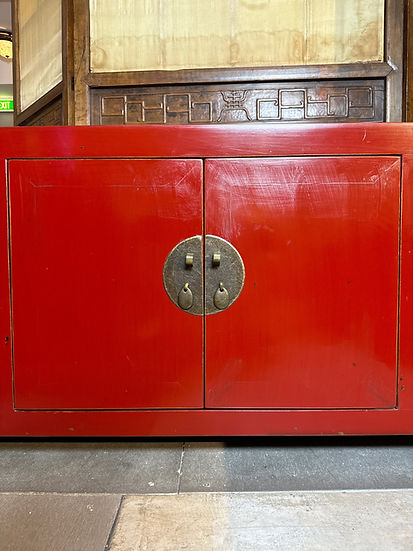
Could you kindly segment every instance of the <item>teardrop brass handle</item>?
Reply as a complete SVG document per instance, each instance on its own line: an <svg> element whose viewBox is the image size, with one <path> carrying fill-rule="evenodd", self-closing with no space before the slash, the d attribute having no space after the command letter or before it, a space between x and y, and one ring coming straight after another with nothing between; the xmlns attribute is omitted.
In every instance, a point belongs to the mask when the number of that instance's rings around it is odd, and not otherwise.
<svg viewBox="0 0 413 551"><path fill-rule="evenodd" d="M189 287L189 283L185 283L184 287L181 290L178 295L178 304L181 309L186 310L190 309L192 307L193 303L193 294L190 288Z"/></svg>
<svg viewBox="0 0 413 551"><path fill-rule="evenodd" d="M200 235L190 237L180 242L169 252L164 263L163 272L163 282L166 293L174 305L186 313L191 315L202 316L204 312L203 301L204 301L203 290L203 272L204 264L202 251L203 247L203 237Z"/></svg>
<svg viewBox="0 0 413 551"><path fill-rule="evenodd" d="M226 288L224 287L222 282L220 282L217 290L214 296L214 303L216 307L217 308L221 310L222 310L228 307L229 303L229 294Z"/></svg>
<svg viewBox="0 0 413 551"><path fill-rule="evenodd" d="M208 234L204 237L200 235L193 236L183 240L170 251L165 260L163 268L163 282L166 293L174 305L190 315L200 316L221 313L232 305L238 298L243 288L245 277L245 271L243 261L239 253L232 244L220 237Z"/></svg>

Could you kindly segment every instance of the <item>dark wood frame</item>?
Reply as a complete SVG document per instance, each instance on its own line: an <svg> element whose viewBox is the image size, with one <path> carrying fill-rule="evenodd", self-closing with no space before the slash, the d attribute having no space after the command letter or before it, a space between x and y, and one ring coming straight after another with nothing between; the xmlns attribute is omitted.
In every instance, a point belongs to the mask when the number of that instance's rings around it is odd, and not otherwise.
<svg viewBox="0 0 413 551"><path fill-rule="evenodd" d="M63 123L66 125L74 125L74 113L73 94L74 88L73 84L74 64L73 46L74 20L73 2L66 1L62 1L62 39L63 43L62 52L63 57L62 62L63 86L62 94L63 110Z"/></svg>
<svg viewBox="0 0 413 551"><path fill-rule="evenodd" d="M406 13L410 0L385 0L384 56L385 62L391 70L386 78L386 121L398 122L404 120L403 115L405 101L403 84L404 82L404 71L405 29Z"/></svg>
<svg viewBox="0 0 413 551"><path fill-rule="evenodd" d="M412 79L408 77L412 69L408 53L412 50L411 25L407 29L407 24L413 19L411 6L412 0L385 0L384 61L369 63L278 67L257 67L168 71L152 71L101 73L90 73L89 30L89 4L87 0L69 0L62 2L63 48L63 81L25 110L20 111L19 62L19 37L17 0L13 1L15 125L29 124L52 102L60 98L62 106L61 124L88 125L91 119L90 88L103 88L181 85L219 83L226 84L248 82L263 83L284 81L304 81L356 79L383 79L385 83L385 113L384 120L396 122L404 120L411 120L413 116L413 108L409 108L408 99L413 91Z"/></svg>
<svg viewBox="0 0 413 551"><path fill-rule="evenodd" d="M405 80L405 101L404 105L405 115L405 120L409 121L413 121L413 0L409 0L406 7L405 28L405 53L404 58Z"/></svg>

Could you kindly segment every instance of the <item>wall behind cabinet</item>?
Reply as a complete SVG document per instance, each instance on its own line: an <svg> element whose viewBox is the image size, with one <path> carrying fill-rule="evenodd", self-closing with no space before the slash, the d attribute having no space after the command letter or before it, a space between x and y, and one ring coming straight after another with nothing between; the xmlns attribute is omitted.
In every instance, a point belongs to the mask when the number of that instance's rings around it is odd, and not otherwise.
<svg viewBox="0 0 413 551"><path fill-rule="evenodd" d="M16 97L22 100L17 107L16 123L27 125L50 124L180 124L245 122L312 122L397 121L403 119L402 107L404 102L403 59L406 15L409 5L408 0L209 0L32 0L15 0L14 18L16 57L20 66L16 68Z"/></svg>

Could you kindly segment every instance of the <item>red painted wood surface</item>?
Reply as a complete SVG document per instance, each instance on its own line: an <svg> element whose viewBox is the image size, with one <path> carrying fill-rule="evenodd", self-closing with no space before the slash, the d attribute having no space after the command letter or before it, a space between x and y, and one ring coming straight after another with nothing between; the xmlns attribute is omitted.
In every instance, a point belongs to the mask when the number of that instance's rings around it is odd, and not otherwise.
<svg viewBox="0 0 413 551"><path fill-rule="evenodd" d="M6 436L116 436L154 436L324 434L413 434L413 311L411 304L413 293L413 124L399 124L292 125L274 126L270 124L245 126L142 127L22 128L0 129L0 240L0 434ZM337 407L322 409L287 409L234 409L187 409L199 406L194 399L193 405L167 406L182 409L152 410L16 410L13 401L13 382L11 328L7 179L8 167L22 159L60 158L63 166L69 166L68 158L103 159L113 157L122 165L127 157L184 157L189 159L219 157L252 157L337 156L398 156L401 162L402 202L400 265L400 315L395 347L399 344L397 362L388 368L398 379L394 406L385 405L370 409ZM169 307L164 322L174 315L171 331L178 333L183 318L196 322L197 318L180 313L164 295ZM390 390L382 376L386 372L384 365L374 371L374 384L391 404ZM173 235L168 224L166 233L168 251L179 240L202 231L198 228ZM387 358L387 336L374 358ZM103 374L114 386L114 395L120 398L119 385L116 373L112 379ZM382 263L387 282L392 269L386 256ZM23 283L14 281L22 290L24 283L31 284L30 274L22 272ZM68 381L82 397L87 398L79 382ZM31 401L29 384L17 399ZM94 393L93 377L85 373L80 374ZM107 170L100 170L94 184L99 190L98 181L105 181ZM147 232L144 239L152 239L156 248L160 236L156 228L156 237ZM379 231L386 235L385 226L390 227L387 218ZM242 295L233 306L234 312L244 299ZM32 403L42 397L38 387ZM359 387L355 391L359 398L363 397ZM66 399L78 400L67 392ZM246 264L248 285L250 267ZM229 315L230 310L215 317ZM325 388L331 383L323 379ZM29 316L22 302L21 309ZM367 211L371 213L371 205L366 205ZM72 206L80 207L71 199ZM200 386L198 379L193 388ZM368 290L367 297L375 293ZM57 214L50 215L58 221ZM11 238L13 247L15 234Z"/></svg>
<svg viewBox="0 0 413 551"><path fill-rule="evenodd" d="M129 126L37 127L0 128L1 153L4 158L73 157L184 157L188 158L225 157L260 157L310 155L390 155L413 154L413 123L386 123L302 124L255 124L241 125L236 124L179 126L167 125Z"/></svg>
<svg viewBox="0 0 413 551"><path fill-rule="evenodd" d="M197 160L36 160L32 161L11 161L9 165L13 315L14 375L15 407L19 409L130 408L201 407L203 403L202 319L186 314L172 305L163 289L162 270L165 258L176 243L189 236L202 233L202 162Z"/></svg>
<svg viewBox="0 0 413 551"><path fill-rule="evenodd" d="M401 259L400 276L400 306L399 329L399 361L398 384L398 410L405 413L413 420L413 308L412 304L413 298L413 155L409 154L402 157L402 193L401 246L400 255ZM413 434L413 422L412 423L408 433Z"/></svg>
<svg viewBox="0 0 413 551"><path fill-rule="evenodd" d="M398 263L400 176L400 161L398 157L321 157L311 158L207 160L205 185L206 233L222 236L235 246L244 260L246 275L244 288L237 302L230 309L206 319L206 407L261 408L394 407L396 403Z"/></svg>

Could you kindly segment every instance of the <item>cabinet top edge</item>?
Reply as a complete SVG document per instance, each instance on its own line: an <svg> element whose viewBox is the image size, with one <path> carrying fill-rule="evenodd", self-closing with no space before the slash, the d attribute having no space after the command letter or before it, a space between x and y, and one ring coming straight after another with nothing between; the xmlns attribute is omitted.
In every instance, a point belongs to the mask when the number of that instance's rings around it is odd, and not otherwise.
<svg viewBox="0 0 413 551"><path fill-rule="evenodd" d="M179 157L185 158L228 157L294 156L307 155L392 155L413 154L413 123L368 123L290 124L263 123L246 125L236 124L214 125L179 125L112 126L18 127L0 128L0 159L20 158L103 157Z"/></svg>

